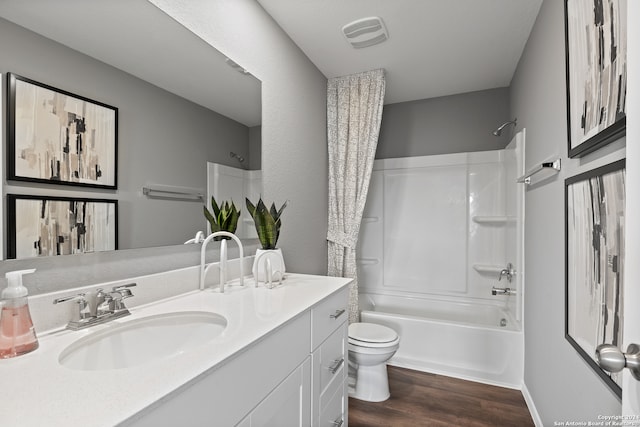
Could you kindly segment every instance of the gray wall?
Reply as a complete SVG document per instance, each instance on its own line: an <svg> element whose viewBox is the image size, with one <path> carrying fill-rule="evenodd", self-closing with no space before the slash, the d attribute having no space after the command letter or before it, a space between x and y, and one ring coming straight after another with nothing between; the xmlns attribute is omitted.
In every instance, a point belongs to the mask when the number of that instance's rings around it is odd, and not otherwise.
<svg viewBox="0 0 640 427"><path fill-rule="evenodd" d="M288 199L289 204L283 215L283 224L278 245L282 247L288 270L299 272L325 274L327 267L326 233L327 229L328 171L326 128L326 79L286 34L254 0L195 1L191 0L151 0L192 31L245 68L262 81L262 167L264 194L267 201L275 201L278 205Z"/></svg>
<svg viewBox="0 0 640 427"><path fill-rule="evenodd" d="M624 139L579 160L567 158L567 130L566 117L563 2L559 0L546 0L543 4L511 85L511 115L518 117L518 128L526 128L526 164L528 169L546 160L560 156L562 160L562 172L554 177L529 187L526 193L524 330L525 334L525 385L545 426L551 426L556 421L597 421L598 415L611 415L620 413L620 404L617 398L583 360L564 338L564 178L624 157Z"/></svg>
<svg viewBox="0 0 640 427"><path fill-rule="evenodd" d="M261 126L256 126L249 128L249 170L261 170L262 145L262 132Z"/></svg>
<svg viewBox="0 0 640 427"><path fill-rule="evenodd" d="M509 114L509 88L499 88L436 98L385 105L384 107L376 158L392 158L502 149L509 143L512 127L507 127L500 138L491 134L500 124L512 119Z"/></svg>
<svg viewBox="0 0 640 427"><path fill-rule="evenodd" d="M201 203L150 199L142 195L142 186L148 183L192 187L206 189L206 160L233 165L229 150L248 157L250 128L170 93L119 70L0 18L0 71L6 80L6 72L12 72L45 84L112 105L119 109L118 150L118 190L80 190L67 187L12 183L4 188L5 193L27 193L65 195L75 197L99 197L119 199L119 248L135 248L183 243L204 226Z"/></svg>

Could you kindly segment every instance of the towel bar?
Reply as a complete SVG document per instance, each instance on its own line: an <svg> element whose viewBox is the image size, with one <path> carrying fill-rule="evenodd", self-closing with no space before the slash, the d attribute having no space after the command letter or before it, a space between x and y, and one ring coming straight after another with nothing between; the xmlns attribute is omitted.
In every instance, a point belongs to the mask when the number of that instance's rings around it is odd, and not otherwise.
<svg viewBox="0 0 640 427"><path fill-rule="evenodd" d="M204 195L202 190L194 188L172 186L153 184L148 184L142 187L143 194L150 198L158 198L178 200L197 201L204 201Z"/></svg>
<svg viewBox="0 0 640 427"><path fill-rule="evenodd" d="M561 169L561 159L559 158L552 162L544 162L532 169L522 176L517 179L517 183L521 183L530 184L531 182L531 177L537 173L545 169L549 170L553 170L558 173Z"/></svg>

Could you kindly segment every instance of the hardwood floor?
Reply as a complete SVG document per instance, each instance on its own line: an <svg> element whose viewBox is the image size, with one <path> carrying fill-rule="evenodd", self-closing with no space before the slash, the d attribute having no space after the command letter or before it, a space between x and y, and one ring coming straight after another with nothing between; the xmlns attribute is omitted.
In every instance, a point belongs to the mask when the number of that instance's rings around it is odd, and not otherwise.
<svg viewBox="0 0 640 427"><path fill-rule="evenodd" d="M373 403L349 398L349 427L405 427L428 426L442 427L446 426L475 427L518 427L535 426L520 391L493 386L422 372L389 366L388 370L391 398L385 402Z"/></svg>

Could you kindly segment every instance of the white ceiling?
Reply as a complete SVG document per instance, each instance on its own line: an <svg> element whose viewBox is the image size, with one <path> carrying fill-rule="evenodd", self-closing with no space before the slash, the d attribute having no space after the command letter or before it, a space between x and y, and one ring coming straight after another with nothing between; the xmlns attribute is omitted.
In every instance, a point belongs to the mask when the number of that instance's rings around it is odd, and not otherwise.
<svg viewBox="0 0 640 427"><path fill-rule="evenodd" d="M261 124L261 83L254 77L237 72L226 64L223 55L158 9L146 0L0 0L0 16L26 28L106 63L248 126Z"/></svg>
<svg viewBox="0 0 640 427"><path fill-rule="evenodd" d="M257 0L320 70L328 78L384 67L387 81L385 103L394 103L494 88L509 86L541 4L543 0ZM354 49L347 42L340 28L353 20L378 15L385 23L390 38L384 43L364 49Z"/></svg>

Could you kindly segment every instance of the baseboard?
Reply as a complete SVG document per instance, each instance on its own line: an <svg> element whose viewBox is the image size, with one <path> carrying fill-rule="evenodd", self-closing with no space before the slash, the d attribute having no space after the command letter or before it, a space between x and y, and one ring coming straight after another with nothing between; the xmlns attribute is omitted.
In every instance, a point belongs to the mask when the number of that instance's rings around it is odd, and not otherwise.
<svg viewBox="0 0 640 427"><path fill-rule="evenodd" d="M410 359L393 357L387 364L393 366L444 376L480 383L505 388L517 390L521 390L521 384L515 384L482 377L478 375L474 372L468 373L460 369L454 370L449 367L445 366L441 368L436 364L431 364L427 366L420 361L414 362Z"/></svg>
<svg viewBox="0 0 640 427"><path fill-rule="evenodd" d="M532 418L536 427L544 427L544 426L535 406L533 399L528 390L525 383L523 383L521 391Z"/></svg>

